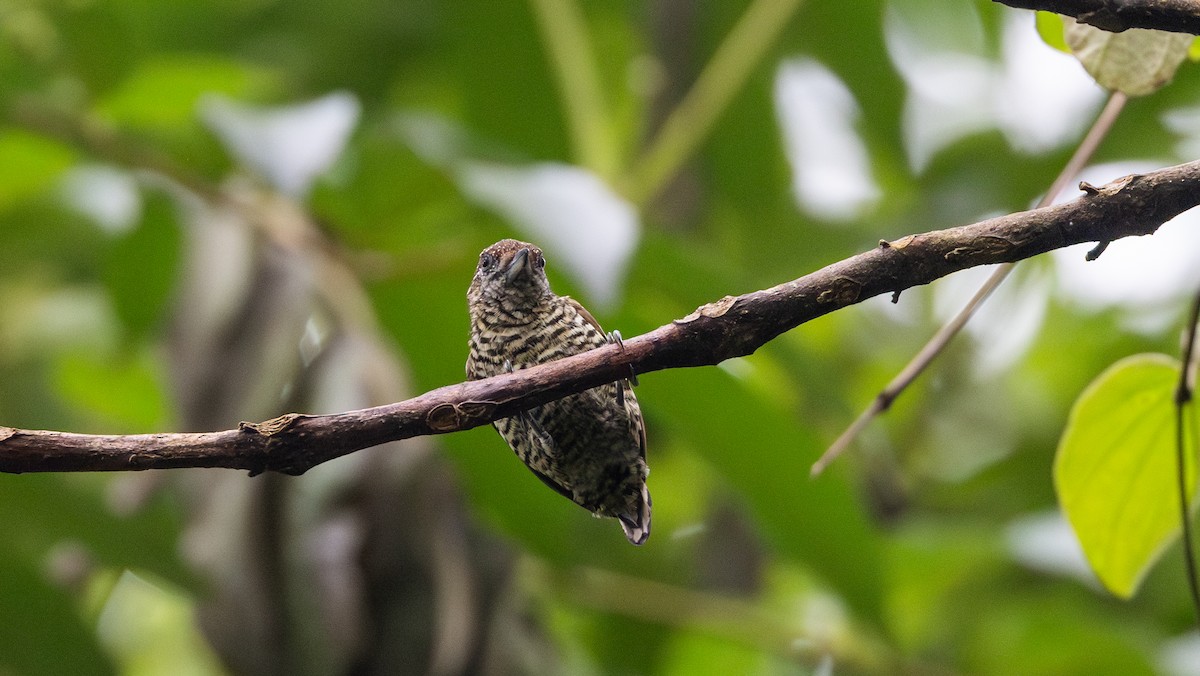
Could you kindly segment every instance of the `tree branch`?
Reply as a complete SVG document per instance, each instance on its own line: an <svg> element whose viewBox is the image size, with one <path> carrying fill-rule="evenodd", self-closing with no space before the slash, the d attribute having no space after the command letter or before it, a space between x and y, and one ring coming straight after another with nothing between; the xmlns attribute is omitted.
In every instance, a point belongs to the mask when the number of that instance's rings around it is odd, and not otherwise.
<svg viewBox="0 0 1200 676"><path fill-rule="evenodd" d="M111 471L190 467L218 467L299 474L323 462L363 448L410 437L466 430L573 393L639 373L674 368L710 365L749 354L782 333L812 319L883 293L897 293L970 267L1016 261L1078 243L1111 241L1129 236L1153 234L1161 224L1200 203L1200 165L1199 161L1140 175L1126 176L1064 204L1004 216L961 227L903 237L776 287L718 300L651 332L558 361L488 379L445 386L409 400L378 407L330 415L289 414L261 423L242 423L237 430L194 434L90 435L0 427L0 471L13 473L43 471Z"/></svg>
<svg viewBox="0 0 1200 676"><path fill-rule="evenodd" d="M1017 8L1046 11L1074 17L1078 21L1112 32L1121 32L1131 28L1154 29L1200 35L1200 8L1194 0L994 0L1003 4Z"/></svg>

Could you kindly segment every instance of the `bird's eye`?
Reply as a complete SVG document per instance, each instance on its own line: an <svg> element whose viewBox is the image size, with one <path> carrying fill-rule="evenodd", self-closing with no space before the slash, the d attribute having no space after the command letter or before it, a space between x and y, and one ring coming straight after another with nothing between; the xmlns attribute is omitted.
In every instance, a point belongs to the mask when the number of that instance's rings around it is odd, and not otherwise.
<svg viewBox="0 0 1200 676"><path fill-rule="evenodd" d="M536 255L535 263L538 269L543 269L545 266L545 261L542 255L540 253Z"/></svg>
<svg viewBox="0 0 1200 676"><path fill-rule="evenodd" d="M495 267L496 263L496 257L488 253L484 253L480 255L479 267L481 271L489 271Z"/></svg>

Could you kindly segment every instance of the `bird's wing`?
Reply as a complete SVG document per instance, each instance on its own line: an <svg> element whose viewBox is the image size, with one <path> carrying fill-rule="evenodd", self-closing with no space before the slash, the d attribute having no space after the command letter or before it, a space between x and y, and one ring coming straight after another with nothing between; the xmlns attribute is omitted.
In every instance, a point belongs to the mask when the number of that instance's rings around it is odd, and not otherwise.
<svg viewBox="0 0 1200 676"><path fill-rule="evenodd" d="M515 447L518 443L526 443L532 456L553 457L557 454L554 441L550 434L539 424L527 410L507 420L511 434L510 445ZM552 477L535 467L533 462L524 462L534 475L556 492L573 501L575 500L574 495L570 487Z"/></svg>
<svg viewBox="0 0 1200 676"><path fill-rule="evenodd" d="M582 318L596 330L598 339L595 346L603 345L606 340L604 331L600 324L588 310L584 306L574 299L568 296L561 297L573 307Z"/></svg>
<svg viewBox="0 0 1200 676"><path fill-rule="evenodd" d="M639 452L642 459L646 458L647 439L644 420L641 414L640 407L633 393L633 387L627 381L620 384L620 386L627 388L625 396L627 402L627 409L631 409L631 416L635 421L636 426L639 438Z"/></svg>
<svg viewBox="0 0 1200 676"><path fill-rule="evenodd" d="M539 471L530 467L531 472L546 485L567 499L576 502L572 492L558 483L553 479Z"/></svg>
<svg viewBox="0 0 1200 676"><path fill-rule="evenodd" d="M637 435L639 439L639 449L641 457L645 458L647 444L644 422L640 411L640 407L633 392L633 387L629 380L623 380L615 383L617 388L623 388L623 397L626 403L626 408L637 429ZM574 308L585 321L596 329L602 344L608 340L607 335L600 324L588 310L576 300L568 296L562 297Z"/></svg>
<svg viewBox="0 0 1200 676"><path fill-rule="evenodd" d="M581 346L581 351L603 346L608 340L600 324L584 306L574 299L568 296L561 297L594 331L587 335L588 342L587 346ZM607 386L601 386L584 391L581 395L595 399L601 405L606 403L603 392L607 392ZM614 395L619 395L616 389L613 389ZM621 383L614 383L619 387Z"/></svg>
<svg viewBox="0 0 1200 676"><path fill-rule="evenodd" d="M476 357L479 350L473 328L471 337L468 342L468 356L465 365L466 376L468 380L474 380L481 379L483 375L478 369L476 365Z"/></svg>

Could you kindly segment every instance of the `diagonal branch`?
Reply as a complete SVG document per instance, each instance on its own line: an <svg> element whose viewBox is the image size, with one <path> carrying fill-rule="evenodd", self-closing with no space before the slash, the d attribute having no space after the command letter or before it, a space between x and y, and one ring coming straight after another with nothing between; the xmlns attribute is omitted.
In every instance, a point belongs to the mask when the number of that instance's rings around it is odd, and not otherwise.
<svg viewBox="0 0 1200 676"><path fill-rule="evenodd" d="M1064 204L999 217L971 225L903 237L778 286L735 297L727 296L646 334L565 359L489 379L446 386L399 403L331 415L288 414L262 423L244 423L236 430L194 434L90 435L0 427L0 471L13 473L43 471L110 471L189 467L218 467L299 474L318 464L360 449L405 438L469 429L555 399L628 376L631 368L637 373L714 364L751 353L780 334L817 317L884 293L896 293L971 267L1015 261L1083 242L1108 242L1128 236L1153 234L1161 224L1200 203L1200 160L1145 174L1124 177Z"/></svg>
<svg viewBox="0 0 1200 676"><path fill-rule="evenodd" d="M1046 11L1074 17L1079 21L1112 32L1121 32L1131 28L1154 29L1200 35L1200 5L1194 0L994 0L1011 7Z"/></svg>

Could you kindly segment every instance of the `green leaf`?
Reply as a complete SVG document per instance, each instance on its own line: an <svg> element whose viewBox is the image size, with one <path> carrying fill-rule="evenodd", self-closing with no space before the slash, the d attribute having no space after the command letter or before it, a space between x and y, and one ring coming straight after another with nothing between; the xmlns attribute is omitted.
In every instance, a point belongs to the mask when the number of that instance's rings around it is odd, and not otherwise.
<svg viewBox="0 0 1200 676"><path fill-rule="evenodd" d="M43 570L45 563L6 548L0 554L0 627L0 674L22 674L28 676L48 676L60 674L101 675L113 673L112 665L98 644L76 601L68 590L47 580Z"/></svg>
<svg viewBox="0 0 1200 676"><path fill-rule="evenodd" d="M64 355L57 363L56 384L59 395L97 421L97 427L108 430L114 429L141 432L163 428L168 418L168 405L157 366L149 352L129 357L106 360L84 353Z"/></svg>
<svg viewBox="0 0 1200 676"><path fill-rule="evenodd" d="M1070 54L1071 49L1066 40L1063 17L1054 13L1043 11L1037 11L1035 20L1037 33L1047 45L1062 52Z"/></svg>
<svg viewBox="0 0 1200 676"><path fill-rule="evenodd" d="M1194 38L1187 34L1133 28L1120 33L1111 33L1086 24L1072 22L1065 30L1066 42L1089 74L1102 86L1113 91L1120 91L1129 96L1143 96L1153 93L1170 82L1183 61Z"/></svg>
<svg viewBox="0 0 1200 676"><path fill-rule="evenodd" d="M21 514L22 518L0 521L0 565L6 551L23 556L38 558L62 541L81 543L99 564L147 570L181 585L195 585L196 581L179 560L177 536L182 524L176 505L167 497L150 501L136 514L122 516L112 512L113 499L121 500L119 491L132 492L128 485L114 489L113 482L128 481L130 475L40 473L20 475L0 475L0 514ZM0 607L8 603L8 598L0 592Z"/></svg>
<svg viewBox="0 0 1200 676"><path fill-rule="evenodd" d="M1074 404L1054 462L1054 481L1060 505L1075 531L1092 568L1106 588L1121 598L1130 598L1151 566L1175 537L1180 527L1174 440L1173 394L1178 375L1178 362L1166 355L1142 354L1119 360L1092 382ZM1189 500L1195 489L1194 466L1187 467Z"/></svg>
<svg viewBox="0 0 1200 676"><path fill-rule="evenodd" d="M196 102L205 94L218 93L234 97L261 96L261 92L273 90L274 78L270 71L255 68L243 63L214 55L189 55L165 57L145 62L126 80L101 102L98 112L119 123L154 129L168 129L195 121Z"/></svg>
<svg viewBox="0 0 1200 676"><path fill-rule="evenodd" d="M762 651L706 634L682 631L674 634L671 641L664 647L661 657L661 673L670 676L703 673L740 673L745 674L788 673L779 659L774 659Z"/></svg>
<svg viewBox="0 0 1200 676"><path fill-rule="evenodd" d="M125 569L117 579L98 617L97 633L101 641L123 666L125 674L188 674L192 676L216 675L224 673L211 648L206 644L195 623L195 608L191 598L166 582Z"/></svg>
<svg viewBox="0 0 1200 676"><path fill-rule="evenodd" d="M176 206L162 196L151 196L144 202L143 219L137 228L116 238L113 248L108 252L103 278L117 315L131 339L136 340L149 335L164 324L175 283L177 268L180 257L181 238L176 219Z"/></svg>
<svg viewBox="0 0 1200 676"><path fill-rule="evenodd" d="M23 131L0 131L0 211L21 200L37 194L44 190L69 167L75 156L73 152L61 144Z"/></svg>

